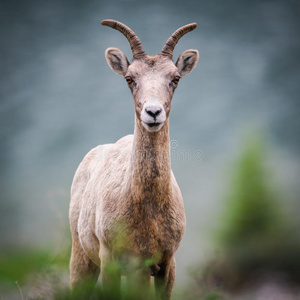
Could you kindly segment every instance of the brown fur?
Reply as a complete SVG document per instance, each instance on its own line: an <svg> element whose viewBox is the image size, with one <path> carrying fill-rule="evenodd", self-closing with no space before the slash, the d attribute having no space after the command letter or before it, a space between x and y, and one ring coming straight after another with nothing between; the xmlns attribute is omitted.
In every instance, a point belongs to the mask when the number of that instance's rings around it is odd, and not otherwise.
<svg viewBox="0 0 300 300"><path fill-rule="evenodd" d="M115 143L99 146L91 150L84 158L77 170L72 185L69 217L73 241L70 268L71 286L73 290L80 287L86 278L96 281L100 272L104 289L113 286L118 290L121 274L127 275L129 281L148 289L151 275L155 277L155 285L158 299L170 299L175 279L175 253L185 232L185 216L183 202L181 193L171 169L169 131L169 117L172 96L176 87L172 81L175 76L180 76L185 64L183 60L179 58L182 67L177 67L169 57L158 55L153 57L147 56L135 60L130 65L124 53L115 48L109 48L106 53L108 62L112 69L125 77L129 76L134 78L134 84L129 85L134 98L135 114L135 133L122 138ZM162 128L155 132L148 131L143 123L143 108L147 101L160 104L164 111L164 118ZM122 268L111 274L107 267L113 262L121 263ZM194 57L195 63L189 67L189 73L198 61L198 52L194 50L187 50L195 52ZM137 262L134 273L131 269L131 262Z"/></svg>
<svg viewBox="0 0 300 300"><path fill-rule="evenodd" d="M174 254L178 247L185 229L185 217L181 194L170 168L170 162L168 124L165 124L160 132L149 135L144 128L136 129L134 136L128 136L109 146L108 153L100 146L92 150L84 159L75 175L72 191L70 210L71 229L73 238L73 246L71 262L71 285L74 286L88 275L92 277L99 272L95 266L101 267L102 271L105 272L104 264L117 255L142 258L140 260L152 259L159 255L159 261L155 261L155 265L149 266L148 276L156 275L161 284L170 286L168 295L175 280L175 269L169 270L173 264ZM114 236L120 224L123 226L118 234L125 237L126 243L114 242L115 238L120 238ZM107 160L100 161L103 154ZM103 255L101 249L105 249ZM101 186L101 190L97 189Z"/></svg>

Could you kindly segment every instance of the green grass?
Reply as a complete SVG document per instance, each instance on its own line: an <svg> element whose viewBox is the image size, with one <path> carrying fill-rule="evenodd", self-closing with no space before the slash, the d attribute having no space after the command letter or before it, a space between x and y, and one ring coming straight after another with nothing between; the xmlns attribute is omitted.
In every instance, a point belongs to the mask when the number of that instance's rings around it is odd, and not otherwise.
<svg viewBox="0 0 300 300"><path fill-rule="evenodd" d="M6 281L10 281L15 282L15 281L22 282L26 278L29 273L40 272L47 264L49 260L49 254L44 251L33 251L27 250L25 251L10 251L0 252L0 282Z"/></svg>

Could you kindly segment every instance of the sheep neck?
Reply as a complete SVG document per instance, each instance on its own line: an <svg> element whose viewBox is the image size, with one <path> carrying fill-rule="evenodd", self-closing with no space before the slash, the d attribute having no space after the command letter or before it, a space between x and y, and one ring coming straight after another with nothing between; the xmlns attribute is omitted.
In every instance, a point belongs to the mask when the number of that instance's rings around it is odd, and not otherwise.
<svg viewBox="0 0 300 300"><path fill-rule="evenodd" d="M149 202L162 201L169 194L171 185L170 183L171 175L170 149L169 126L169 120L167 119L163 127L159 132L151 133L147 131L137 119L135 121L135 125L131 163L131 175L132 183L131 187L135 201Z"/></svg>

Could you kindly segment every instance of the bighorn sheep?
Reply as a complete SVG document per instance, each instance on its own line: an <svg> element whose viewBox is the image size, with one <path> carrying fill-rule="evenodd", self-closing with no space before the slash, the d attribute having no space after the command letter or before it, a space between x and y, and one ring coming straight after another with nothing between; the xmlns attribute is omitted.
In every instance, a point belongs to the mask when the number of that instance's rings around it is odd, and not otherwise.
<svg viewBox="0 0 300 300"><path fill-rule="evenodd" d="M185 229L185 212L181 193L171 169L170 155L169 118L172 97L180 78L192 71L197 63L199 55L197 50L185 50L174 65L172 59L174 47L182 36L196 28L196 23L189 24L176 30L167 41L160 54L153 56L146 55L140 40L130 28L120 22L112 20L103 20L101 24L111 27L121 32L129 41L133 54L132 64L129 62L123 52L116 48L107 48L105 55L111 69L125 78L133 96L135 112L135 123L134 134L123 137L114 144L101 145L91 150L84 158L77 170L72 184L69 216L72 236L72 251L70 265L70 274L71 288L76 289L87 277L96 282L100 271L104 292L114 285L114 289L119 289L120 278L123 273L130 283L131 273L126 264L132 259L137 262L135 283L147 289L153 275L157 299L170 299L175 277L175 260L174 255L182 239ZM120 266L112 276L109 265L117 261Z"/></svg>

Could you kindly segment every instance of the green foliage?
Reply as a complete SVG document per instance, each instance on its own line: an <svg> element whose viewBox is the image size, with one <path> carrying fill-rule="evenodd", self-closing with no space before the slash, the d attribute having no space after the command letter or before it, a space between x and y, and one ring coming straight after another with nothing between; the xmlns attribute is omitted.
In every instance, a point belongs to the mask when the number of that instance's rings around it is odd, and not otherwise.
<svg viewBox="0 0 300 300"><path fill-rule="evenodd" d="M237 165L233 180L232 186L226 202L226 210L224 214L223 224L220 234L222 243L233 247L245 243L255 243L278 234L282 227L282 216L280 213L279 205L272 192L265 168L265 160L263 154L263 148L259 140L251 140L246 145L245 149L237 163Z"/></svg>
<svg viewBox="0 0 300 300"><path fill-rule="evenodd" d="M221 286L226 289L231 290L240 289L245 284L256 278L261 273L279 272L296 281L300 282L300 264L299 260L300 246L297 230L293 228L289 220L284 213L283 201L279 201L278 195L274 192L275 188L270 183L270 175L266 169L265 151L260 139L252 139L246 143L242 154L237 162L230 190L225 201L225 210L221 219L221 225L217 237L218 251L204 267L197 280L204 286Z"/></svg>
<svg viewBox="0 0 300 300"><path fill-rule="evenodd" d="M23 282L26 277L30 274L36 272L41 272L44 270L49 268L54 265L58 265L64 268L68 268L69 260L69 250L63 250L58 254L54 256L52 252L48 252L44 250L28 249L23 249L13 250L9 249L0 251L0 282L10 281L14 282L16 281Z"/></svg>
<svg viewBox="0 0 300 300"><path fill-rule="evenodd" d="M60 245L59 249L55 249L45 250L47 249L21 248L10 247L0 250L0 292L4 293L4 291L15 291L22 290L22 287L29 285L42 285L38 282L42 280L45 286L50 285L57 285L57 287L61 285L61 279L58 279L58 272L63 277L68 272L70 255L70 240L66 238L63 244ZM0 293L0 298L4 295Z"/></svg>
<svg viewBox="0 0 300 300"><path fill-rule="evenodd" d="M0 252L0 282L7 281L22 281L26 276L29 272L40 271L44 261L46 261L48 256L47 253L40 251L36 252L28 251L20 253L19 252L15 252L9 251L11 252Z"/></svg>

